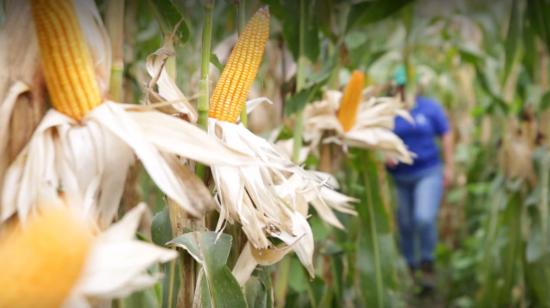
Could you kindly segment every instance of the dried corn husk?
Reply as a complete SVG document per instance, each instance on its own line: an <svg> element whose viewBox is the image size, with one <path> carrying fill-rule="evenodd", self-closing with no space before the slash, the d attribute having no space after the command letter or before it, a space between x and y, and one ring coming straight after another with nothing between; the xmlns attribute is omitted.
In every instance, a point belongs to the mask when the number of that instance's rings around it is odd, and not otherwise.
<svg viewBox="0 0 550 308"><path fill-rule="evenodd" d="M44 97L45 89L37 56L38 51L34 31L34 24L22 16L29 15L30 7L26 1L5 1L6 19L0 32L0 64L3 68L0 72L0 188L3 182L5 170L18 154L30 138L45 111L45 101Z"/></svg>
<svg viewBox="0 0 550 308"><path fill-rule="evenodd" d="M32 306L47 307L90 307L90 301L105 300L127 296L134 291L150 287L158 281L160 274L148 274L148 268L158 262L166 262L177 257L176 251L163 248L135 239L135 233L142 215L146 209L145 204L140 204L131 211L119 222L113 225L103 233L97 233L89 216L83 214L79 205L49 204L42 207L41 212L29 220L24 229L19 224L0 238L0 256L2 256L2 275L0 279L3 295L0 299L0 307L28 307Z"/></svg>
<svg viewBox="0 0 550 308"><path fill-rule="evenodd" d="M403 141L392 132L395 117L400 116L412 121L411 117L399 101L391 98L382 98L370 97L368 88L365 95L366 99L360 104L355 122L349 131L345 131L338 119L337 114L340 104L342 92L331 90L326 91L323 100L315 102L307 106L304 112L304 140L309 141L312 151L316 151L320 142L333 142L344 146L366 148L379 150L389 158L393 158L405 163L412 163L413 155L407 149ZM336 132L335 136L322 140L325 132Z"/></svg>
<svg viewBox="0 0 550 308"><path fill-rule="evenodd" d="M213 166L212 171L220 214L217 230L221 230L225 222L240 223L251 245L256 249L274 249L269 237L278 238L295 251L309 273L313 276L313 265L312 260L314 248L311 229L306 219L309 214L309 205L313 206L322 219L339 228L344 228L335 215L334 210L350 214L356 213L350 206L354 199L336 192L331 178L324 174L305 170L301 167L296 165L283 153L278 152L273 144L253 134L241 125L209 119L209 133L219 138L228 146L259 160L262 164L236 167L226 166ZM249 277L241 273L237 275L242 283Z"/></svg>
<svg viewBox="0 0 550 308"><path fill-rule="evenodd" d="M213 202L194 202L198 200L204 200L203 196L194 196L206 190L190 190L184 186L185 178L174 168L170 154L192 159L207 164L241 164L250 163L251 159L240 153L224 146L217 140L195 126L179 119L159 112L150 107L120 104L105 100L78 121L54 109L48 111L29 142L9 168L2 189L2 206L0 216L3 221L17 213L22 221L38 207L37 200L65 197L70 199L83 195L87 211L96 215L102 228L107 227L115 217L124 185L124 180L135 153L159 188L191 215L200 217L213 206ZM98 47L109 47L109 41L106 37L94 1L75 1L75 6L81 27L84 31L92 53L100 91L106 92L110 68L110 51ZM28 11L20 19L31 19ZM161 97L167 92L162 90Z"/></svg>
<svg viewBox="0 0 550 308"><path fill-rule="evenodd" d="M498 160L500 166L506 177L510 179L521 179L531 184L535 184L537 178L534 170L533 163L534 137L529 135L527 130L523 127L515 120L510 120L507 127L506 134L503 138Z"/></svg>

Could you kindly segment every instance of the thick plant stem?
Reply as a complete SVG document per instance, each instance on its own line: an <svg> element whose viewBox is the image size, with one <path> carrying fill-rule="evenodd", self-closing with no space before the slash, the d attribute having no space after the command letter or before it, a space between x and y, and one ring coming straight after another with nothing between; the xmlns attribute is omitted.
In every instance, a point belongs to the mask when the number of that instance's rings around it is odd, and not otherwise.
<svg viewBox="0 0 550 308"><path fill-rule="evenodd" d="M199 87L198 110L199 116L198 123L201 128L208 131L209 92L209 69L211 53L212 29L212 15L214 4L214 0L207 0L203 2L204 12L204 21L202 37L201 64L201 78L199 82ZM206 166L199 164L196 170L197 175L203 179L206 177Z"/></svg>
<svg viewBox="0 0 550 308"><path fill-rule="evenodd" d="M246 0L239 0L238 3L237 13L238 15L238 29L239 37L246 24ZM247 127L248 121L247 108L243 108L242 112L241 110L240 120L243 126Z"/></svg>
<svg viewBox="0 0 550 308"><path fill-rule="evenodd" d="M290 262L291 260L287 257L280 261L277 272L277 278L274 287L275 307L280 308L285 307L286 301L286 297L288 290L288 283L290 267Z"/></svg>
<svg viewBox="0 0 550 308"><path fill-rule="evenodd" d="M112 100L119 102L123 101L123 81L124 61L123 57L124 39L124 12L125 0L115 0L107 2L106 17L106 25L111 40L112 54L112 64L109 88L109 95Z"/></svg>
<svg viewBox="0 0 550 308"><path fill-rule="evenodd" d="M181 275L180 279L181 283L178 295L177 307L192 307L197 279L198 265L190 255L185 252L181 252L179 260L181 265ZM179 236L187 232L192 231L200 230L205 227L203 220L190 217L181 207L172 200L168 200L168 208L173 237Z"/></svg>
<svg viewBox="0 0 550 308"><path fill-rule="evenodd" d="M371 158L367 152L360 153L363 168L362 173L364 184L367 209L367 213L369 220L369 225L370 229L368 233L371 238L373 249L373 258L375 273L375 285L377 296L376 295L377 300L376 307L385 307L384 298L384 284L382 274L382 262L378 240L376 236L377 232L377 224L373 207L375 206L373 198L373 193L369 175L369 167Z"/></svg>
<svg viewBox="0 0 550 308"><path fill-rule="evenodd" d="M167 299L167 303L163 303L163 307L165 307L172 308L174 304L173 301L175 289L176 269L176 264L177 260L171 260L169 264L169 274L168 272L169 278L169 287Z"/></svg>
<svg viewBox="0 0 550 308"><path fill-rule="evenodd" d="M208 125L209 95L209 68L211 53L212 27L212 13L214 5L214 0L208 0L203 3L204 9L204 21L202 37L201 64L201 79L199 85L199 92L200 90L198 101L199 123L200 127L206 130Z"/></svg>
<svg viewBox="0 0 550 308"><path fill-rule="evenodd" d="M536 66L534 66L538 68L536 75L536 80L544 94L546 92L550 89L550 83L548 79L548 71L547 69L550 61L548 53L542 43L543 42L538 41L536 47L537 47L538 55L535 59ZM550 137L550 110L546 109L546 110L542 112L540 122L540 131ZM545 144L548 145L548 140L545 140Z"/></svg>
<svg viewBox="0 0 550 308"><path fill-rule="evenodd" d="M199 90L198 107L199 117L198 122L199 126L205 130L208 130L209 91L209 69L211 50L212 26L212 13L214 5L214 0L206 0L203 2L204 14L204 22L202 40L201 63L201 79L199 82ZM182 253L180 259L182 267L181 274L181 287L179 291L177 307L192 307L193 303L197 279L198 265L188 253ZM178 236L188 231L204 228L204 220L193 219L187 215L173 202L169 202L170 218L172 225L173 236ZM206 166L199 164L196 170L197 175L204 179L206 172Z"/></svg>
<svg viewBox="0 0 550 308"><path fill-rule="evenodd" d="M305 57L304 53L305 41L305 28L306 6L306 0L300 0L300 12L299 35L299 53L297 69L296 86L296 93L302 90L304 86L305 82L304 68L305 64ZM296 113L294 132L293 139L293 146L292 159L295 163L299 163L299 156L302 146L303 120L303 110L301 110Z"/></svg>

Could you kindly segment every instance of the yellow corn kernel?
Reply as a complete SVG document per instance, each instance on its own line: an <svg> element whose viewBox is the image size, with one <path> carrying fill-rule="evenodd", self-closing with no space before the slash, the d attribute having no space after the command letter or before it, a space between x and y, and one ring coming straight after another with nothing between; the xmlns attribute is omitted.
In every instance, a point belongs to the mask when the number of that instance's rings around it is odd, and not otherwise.
<svg viewBox="0 0 550 308"><path fill-rule="evenodd" d="M90 111L101 103L101 97L94 70L92 58L83 34L80 27L74 6L73 0L31 0L32 14L38 40L44 76L53 107L57 110L75 119L80 120Z"/></svg>
<svg viewBox="0 0 550 308"><path fill-rule="evenodd" d="M0 307L60 307L67 298L82 274L86 259L90 251L93 237L90 226L67 207L49 207L48 209L31 218L25 226L17 225L10 228L0 238L0 287Z"/></svg>
<svg viewBox="0 0 550 308"><path fill-rule="evenodd" d="M231 53L212 95L209 113L209 117L224 121L235 123L245 104L247 96L258 70L269 34L269 12L267 8L260 8L247 24L244 29Z"/></svg>
<svg viewBox="0 0 550 308"><path fill-rule="evenodd" d="M354 71L346 87L342 98L338 115L339 122L340 122L344 131L345 132L349 131L355 123L360 100L361 100L362 92L364 85L364 74L359 71Z"/></svg>

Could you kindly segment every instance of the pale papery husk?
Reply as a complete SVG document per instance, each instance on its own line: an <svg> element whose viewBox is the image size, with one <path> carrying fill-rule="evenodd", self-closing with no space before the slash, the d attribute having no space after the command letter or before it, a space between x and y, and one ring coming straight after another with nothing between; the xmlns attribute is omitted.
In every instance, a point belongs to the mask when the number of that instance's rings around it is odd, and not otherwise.
<svg viewBox="0 0 550 308"><path fill-rule="evenodd" d="M62 307L90 307L129 295L134 292L148 288L157 283L162 274L158 272L151 272L151 266L177 258L176 250L163 248L136 238L136 233L140 220L147 208L145 204L139 204L130 211L118 222L102 233L98 230L94 220L84 212L79 196L75 196L76 204L68 204L66 200L41 200L42 205L40 213L31 220L29 225L22 225L20 221L14 219L8 230L0 236L1 255L8 257L15 250L17 255L4 262L9 268L2 280L4 291L8 294L8 298L2 298L4 304L21 305L42 304L47 305L58 304ZM23 262L15 258L21 257Z"/></svg>
<svg viewBox="0 0 550 308"><path fill-rule="evenodd" d="M533 164L533 153L534 149L533 138L516 120L513 119L508 121L509 125L507 127L506 133L503 137L502 143L498 157L498 163L505 176L510 179L520 179L534 186L536 184L537 178Z"/></svg>
<svg viewBox="0 0 550 308"><path fill-rule="evenodd" d="M211 119L209 121L209 133L217 137L229 146L259 160L261 164L237 167L227 166L212 166L212 173L216 189L216 194L219 206L220 219L216 230L221 230L226 222L240 224L252 247L263 250L274 248L270 238L277 238L293 249L311 276L313 274L313 256L314 244L311 229L307 221L309 205L313 206L322 219L339 228L343 228L333 210L351 214L355 213L350 204L356 200L336 192L329 184L333 180L326 175L306 170L290 161L286 155L277 151L273 144L255 135L242 125ZM239 275L241 282L247 279L250 268L246 267Z"/></svg>
<svg viewBox="0 0 550 308"><path fill-rule="evenodd" d="M88 296L110 298L127 296L137 289L142 289L150 286L158 281L159 276L149 276L146 271L151 264L158 262L166 262L177 257L176 251L160 247L135 239L135 233L139 225L140 220L146 210L146 205L141 203L125 215L121 220L99 235L89 260L77 289Z"/></svg>
<svg viewBox="0 0 550 308"><path fill-rule="evenodd" d="M163 192L173 199L191 215L199 217L212 208L213 203L204 200L202 196L194 197L201 192L184 185L188 180L174 164L173 158L165 155L177 155L208 164L246 164L251 161L247 156L223 146L216 140L194 125L156 111L144 110L139 106L105 102L90 112L82 123L77 123L72 119L54 110L50 110L38 128L27 146L8 170L3 189L1 219L5 220L16 213L23 222L27 215L34 210L36 200L43 198L53 199L57 196L83 196L88 210L96 215L103 229L113 221L116 214L128 169L133 161L135 153L153 180Z"/></svg>
<svg viewBox="0 0 550 308"><path fill-rule="evenodd" d="M195 123L198 118L197 112L186 97L177 86L174 80L170 76L166 68L167 61L175 56L174 42L174 32L165 39L163 46L147 57L146 64L146 68L151 80L148 84L145 90L147 99L145 104L150 104L162 102L169 103L157 109L163 112L176 115L184 115L190 122Z"/></svg>
<svg viewBox="0 0 550 308"><path fill-rule="evenodd" d="M159 262L167 262L177 257L177 251L164 248L136 239L135 234L142 216L146 210L146 205L142 203L131 210L119 221L103 232L98 234L94 241L92 248L84 267L80 280L74 288L71 295L67 300L63 307L90 307L99 301L125 297L136 291L148 288L157 283L161 277L160 273L148 274L150 266Z"/></svg>
<svg viewBox="0 0 550 308"><path fill-rule="evenodd" d="M258 265L267 266L272 265L277 263L292 250L293 246L291 245L280 247L276 247L264 249L258 249L251 245L248 241L242 250L232 271L238 283L242 286L244 286L254 270Z"/></svg>
<svg viewBox="0 0 550 308"><path fill-rule="evenodd" d="M294 139L287 139L285 140L279 140L275 142L276 149L282 154L286 155L286 157L290 159L292 155L294 143ZM304 147L302 148L301 148L298 156L297 163L301 164L304 163L308 156L310 152L310 147Z"/></svg>
<svg viewBox="0 0 550 308"><path fill-rule="evenodd" d="M214 206L207 188L197 189L196 180L192 178L175 163L177 156L198 161L208 165L220 163L229 165L250 163L251 159L240 153L224 146L197 127L179 119L154 110L154 106L127 105L106 101L88 113L83 120L78 122L52 109L48 111L28 143L8 169L2 189L0 219L4 221L15 214L23 221L37 208L36 200L83 196L85 210L96 216L102 228L106 227L115 219L129 166L133 163L135 153L160 189L192 216L200 217ZM109 42L105 35L104 29L93 1L79 0L75 2L80 22L89 44L96 47L91 49L101 90L106 91L110 67ZM162 79L164 83L159 86L161 99L169 95L172 88L165 86L167 81ZM28 9L25 13L30 21ZM27 19L22 14L21 19Z"/></svg>
<svg viewBox="0 0 550 308"><path fill-rule="evenodd" d="M378 98L370 95L370 89L365 89L364 98L359 107L355 122L349 131L344 131L338 119L337 115L342 93L334 90L329 90L324 93L324 99L306 106L304 113L304 140L308 142L312 152L316 154L320 143L331 142L342 145L345 151L348 147L366 148L381 151L385 156L408 164L412 163L414 154L409 152L403 141L393 133L394 120L398 115L413 123L413 120L402 104L396 99L385 97ZM334 133L331 137L325 138L326 133Z"/></svg>
<svg viewBox="0 0 550 308"><path fill-rule="evenodd" d="M0 72L0 188L3 181L5 170L18 154L28 141L45 111L45 89L38 59L38 51L34 31L34 25L30 18L20 18L30 14L30 7L26 1L17 1L13 0L4 2L6 17L0 32L0 64L3 68Z"/></svg>

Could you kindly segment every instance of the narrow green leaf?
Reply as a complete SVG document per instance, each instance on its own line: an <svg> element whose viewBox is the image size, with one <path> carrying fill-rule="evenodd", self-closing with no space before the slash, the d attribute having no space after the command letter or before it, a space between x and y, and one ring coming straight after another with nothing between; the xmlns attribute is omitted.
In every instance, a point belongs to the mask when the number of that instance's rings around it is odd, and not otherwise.
<svg viewBox="0 0 550 308"><path fill-rule="evenodd" d="M247 282L244 287L245 296L249 307L254 308L268 308L272 307L273 300L272 297L272 289L271 276L268 269L264 267L260 267L256 269L253 275Z"/></svg>
<svg viewBox="0 0 550 308"><path fill-rule="evenodd" d="M550 51L550 22L547 17L550 16L550 2L543 0L527 0L527 12L529 16L528 20L529 20L535 31L545 44L548 52Z"/></svg>
<svg viewBox="0 0 550 308"><path fill-rule="evenodd" d="M210 300L213 307L246 307L246 302L242 291L238 283L226 264L230 251L232 243L232 237L223 233L219 234L215 232L191 232L182 235L172 240L169 244L187 250L190 254L203 268L210 296Z"/></svg>
<svg viewBox="0 0 550 308"><path fill-rule="evenodd" d="M179 267L175 261L171 261L170 263L162 264L162 269L165 274L162 281L162 308L174 308L177 301L177 295L180 284L179 275ZM153 218L151 229L152 241L159 246L165 246L172 238L171 225L167 208L165 206L161 211L157 212Z"/></svg>
<svg viewBox="0 0 550 308"><path fill-rule="evenodd" d="M370 1L362 2L352 5L348 19L347 28L348 31L354 27L367 25L384 19L395 13L412 1L410 0L386 0L384 1Z"/></svg>
<svg viewBox="0 0 550 308"><path fill-rule="evenodd" d="M211 63L217 68L219 72L222 72L224 67L224 66L220 61L218 57L213 53L212 52L210 59L210 63Z"/></svg>
<svg viewBox="0 0 550 308"><path fill-rule="evenodd" d="M261 283L258 278L252 276L247 282L244 289L246 300L249 307L264 307L261 305L259 305L258 301L261 301L262 286Z"/></svg>
<svg viewBox="0 0 550 308"><path fill-rule="evenodd" d="M299 1L293 0L262 0L262 2L268 5L273 16L281 22L282 26L282 33L286 43L294 58L294 59L298 59L299 47L299 26L300 16ZM315 0L307 1L305 2L308 4L305 23L306 27L305 39L306 38L304 54L312 61L316 61L319 56L320 50L320 45L318 23L318 12Z"/></svg>
<svg viewBox="0 0 550 308"><path fill-rule="evenodd" d="M190 29L184 18L184 9L178 1L172 0L149 0L150 6L162 30L165 34L172 33L177 25L176 35L178 39L177 43L186 43L190 37Z"/></svg>
<svg viewBox="0 0 550 308"><path fill-rule="evenodd" d="M511 192L510 189L495 188L496 195L494 200L494 204L491 204L491 212L490 219L487 226L487 237L484 244L485 248L484 259L479 270L483 275L483 287L481 290L478 304L483 307L491 306L498 307L506 306L512 302L512 290L517 282L519 267L519 263L523 257L523 252L524 248L521 239L521 225L522 217L520 192Z"/></svg>
<svg viewBox="0 0 550 308"><path fill-rule="evenodd" d="M522 57L523 63L531 79L531 80L535 80L535 76L537 69L536 65L538 64L536 45L536 35L530 20L528 20L529 14L525 11L524 24L523 22L524 27L522 31L522 41L524 53L524 56Z"/></svg>
<svg viewBox="0 0 550 308"><path fill-rule="evenodd" d="M521 30L521 18L520 7L517 0L512 1L510 17L507 36L505 44L505 61L504 80L507 79L518 52L519 47L519 43L522 35Z"/></svg>
<svg viewBox="0 0 550 308"><path fill-rule="evenodd" d="M287 100L285 104L284 111L285 116L289 116L293 114L302 110L308 103L312 102L313 98L319 93L322 87L326 84L329 79L331 72L334 67L333 61L330 61L319 73L311 77L307 82L306 87L297 93L292 96Z"/></svg>
<svg viewBox="0 0 550 308"><path fill-rule="evenodd" d="M361 198L362 202L356 208L359 214L361 230L358 235L357 245L358 249L357 256L357 266L360 273L362 291L361 295L366 306L381 307L391 306L390 302L392 290L396 288L395 274L397 253L391 227L392 217L385 207L382 197L382 187L379 182L377 161L370 151L356 151L354 165L361 173L363 189Z"/></svg>
<svg viewBox="0 0 550 308"><path fill-rule="evenodd" d="M135 292L129 296L123 299L124 307L158 307L159 303L156 298L155 294L154 289L150 288L142 291Z"/></svg>
<svg viewBox="0 0 550 308"><path fill-rule="evenodd" d="M200 296L201 296L200 300L201 306L199 307L206 308L212 307L212 303L210 299L210 292L207 281L205 278L205 275L204 270L201 270L199 274L199 280L198 284L200 287Z"/></svg>
<svg viewBox="0 0 550 308"><path fill-rule="evenodd" d="M543 111L549 108L550 106L550 91L547 91L542 97L540 102L539 109L541 111Z"/></svg>
<svg viewBox="0 0 550 308"><path fill-rule="evenodd" d="M314 85L304 89L297 93L291 97L286 101L285 106L284 112L285 116L289 116L303 109L307 103L311 101L314 96L320 89L320 85Z"/></svg>
<svg viewBox="0 0 550 308"><path fill-rule="evenodd" d="M160 211L155 214L152 221L151 229L152 241L156 244L160 246L165 246L172 238L172 234L170 221L168 211L166 207Z"/></svg>
<svg viewBox="0 0 550 308"><path fill-rule="evenodd" d="M282 259L277 266L277 274L274 286L274 290L275 302L284 302L289 293L288 291L289 282L290 266L291 258L287 257Z"/></svg>
<svg viewBox="0 0 550 308"><path fill-rule="evenodd" d="M299 260L295 257L290 257L290 266L288 284L291 289L292 290L298 293L305 292L307 289L308 280L307 275L304 270Z"/></svg>

